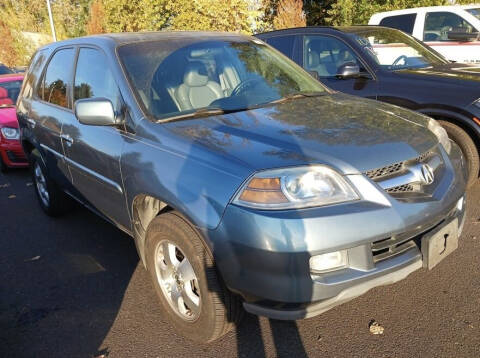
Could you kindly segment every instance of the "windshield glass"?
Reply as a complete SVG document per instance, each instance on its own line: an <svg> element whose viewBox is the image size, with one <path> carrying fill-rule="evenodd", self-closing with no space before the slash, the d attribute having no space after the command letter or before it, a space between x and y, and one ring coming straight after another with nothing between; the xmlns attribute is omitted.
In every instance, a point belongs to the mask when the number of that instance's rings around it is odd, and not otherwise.
<svg viewBox="0 0 480 358"><path fill-rule="evenodd" d="M224 40L203 41L193 38L177 37L177 40L170 39L129 44L119 47L118 53L130 80L147 113L156 120L172 117L179 118L188 113L199 113L201 109L209 108L227 111L236 111L258 107L295 94L313 95L327 93L326 89L305 71L284 56L259 41L242 38L228 38Z"/></svg>
<svg viewBox="0 0 480 358"><path fill-rule="evenodd" d="M0 106L8 106L15 105L16 101L21 89L22 81L18 80L13 81L5 82L0 82Z"/></svg>
<svg viewBox="0 0 480 358"><path fill-rule="evenodd" d="M377 28L365 28L353 31L349 34L363 49L366 54L372 58L383 68L387 70L392 70L429 67L435 65L446 64L449 62L439 55L417 41L412 37L397 30Z"/></svg>
<svg viewBox="0 0 480 358"><path fill-rule="evenodd" d="M480 8L474 8L470 9L465 10L474 16L478 19L480 20Z"/></svg>

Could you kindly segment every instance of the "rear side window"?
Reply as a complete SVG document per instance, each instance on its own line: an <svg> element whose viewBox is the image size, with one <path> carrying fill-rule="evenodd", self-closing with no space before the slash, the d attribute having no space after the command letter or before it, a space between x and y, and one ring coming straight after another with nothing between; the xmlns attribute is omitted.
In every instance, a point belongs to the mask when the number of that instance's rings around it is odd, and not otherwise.
<svg viewBox="0 0 480 358"><path fill-rule="evenodd" d="M51 59L48 65L42 82L39 87L39 97L45 101L62 107L69 108L67 90L71 72L72 65L74 61L75 51L72 47L68 49L62 49L56 52Z"/></svg>
<svg viewBox="0 0 480 358"><path fill-rule="evenodd" d="M42 68L46 58L44 51L38 51L32 58L31 62L26 73L22 88L21 97L28 99L32 97L33 92L33 88L35 88L35 82L36 84L41 73Z"/></svg>
<svg viewBox="0 0 480 358"><path fill-rule="evenodd" d="M287 56L287 57L292 58L293 56L293 52L295 36L277 36L279 37L274 37L267 39L267 43L281 52Z"/></svg>
<svg viewBox="0 0 480 358"><path fill-rule="evenodd" d="M411 35L413 32L415 22L417 14L406 14L402 15L387 17L381 20L379 25L382 26L393 28L400 30Z"/></svg>
<svg viewBox="0 0 480 358"><path fill-rule="evenodd" d="M110 100L115 108L119 109L120 94L112 73L109 68L105 55L101 51L90 48L81 48L78 56L74 88L74 101L80 99L102 97Z"/></svg>

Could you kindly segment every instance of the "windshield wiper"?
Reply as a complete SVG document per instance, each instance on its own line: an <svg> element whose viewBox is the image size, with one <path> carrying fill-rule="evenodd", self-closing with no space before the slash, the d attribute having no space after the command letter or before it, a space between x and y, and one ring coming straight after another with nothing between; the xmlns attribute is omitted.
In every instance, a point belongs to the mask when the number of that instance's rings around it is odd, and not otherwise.
<svg viewBox="0 0 480 358"><path fill-rule="evenodd" d="M160 123L162 123L181 120L185 119L189 119L205 117L210 116L224 114L227 112L219 108L202 108L192 112L186 113L162 119L159 119L155 122Z"/></svg>
<svg viewBox="0 0 480 358"><path fill-rule="evenodd" d="M328 92L309 92L305 91L307 92L298 92L290 94L289 94L278 99L267 103L271 104L275 104L282 103L292 100L300 98L313 97L322 96L328 94Z"/></svg>

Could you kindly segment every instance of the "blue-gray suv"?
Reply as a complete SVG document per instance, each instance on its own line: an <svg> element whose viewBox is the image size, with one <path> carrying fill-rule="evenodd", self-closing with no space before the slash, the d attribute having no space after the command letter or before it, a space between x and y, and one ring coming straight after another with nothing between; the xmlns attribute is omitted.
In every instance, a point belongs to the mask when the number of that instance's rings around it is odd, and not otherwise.
<svg viewBox="0 0 480 358"><path fill-rule="evenodd" d="M29 67L17 105L22 145L30 160L34 185L41 206L48 215L58 215L68 209L72 197L133 237L142 262L150 274L161 303L176 328L192 339L205 342L221 337L240 319L243 310L272 318L293 320L311 317L362 294L373 287L396 282L421 267L431 268L455 249L465 220L466 169L460 151L434 119L401 108L331 91L290 60L258 39L236 34L167 32L157 33L101 35L49 44L36 52Z"/></svg>

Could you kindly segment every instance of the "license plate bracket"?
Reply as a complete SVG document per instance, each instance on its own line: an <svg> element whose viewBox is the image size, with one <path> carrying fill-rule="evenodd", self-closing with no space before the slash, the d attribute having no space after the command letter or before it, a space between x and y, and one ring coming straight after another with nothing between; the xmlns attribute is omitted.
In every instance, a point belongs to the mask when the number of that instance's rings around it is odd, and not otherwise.
<svg viewBox="0 0 480 358"><path fill-rule="evenodd" d="M456 218L447 224L430 232L423 237L421 243L421 249L423 257L423 267L427 268L430 270L433 268L447 256L458 248L458 220Z"/></svg>

